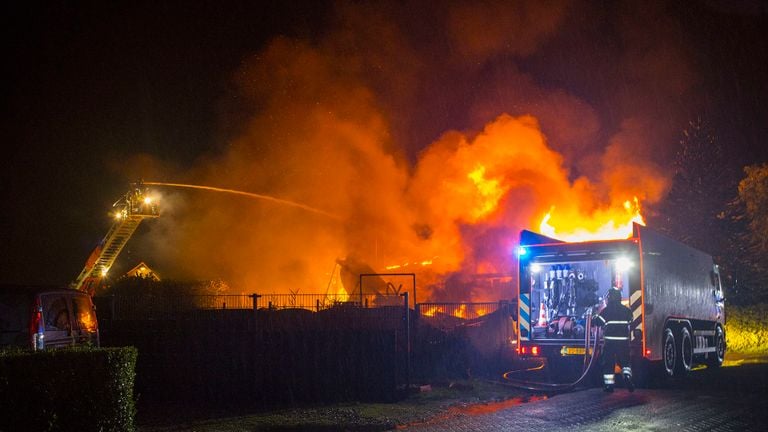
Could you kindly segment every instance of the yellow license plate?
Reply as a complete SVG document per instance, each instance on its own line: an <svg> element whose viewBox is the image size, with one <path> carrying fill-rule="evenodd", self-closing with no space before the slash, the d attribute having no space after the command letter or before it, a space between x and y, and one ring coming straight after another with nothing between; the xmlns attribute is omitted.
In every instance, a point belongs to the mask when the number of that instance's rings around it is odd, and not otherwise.
<svg viewBox="0 0 768 432"><path fill-rule="evenodd" d="M561 350L561 355L585 355L586 351L587 350L583 347L563 347Z"/></svg>

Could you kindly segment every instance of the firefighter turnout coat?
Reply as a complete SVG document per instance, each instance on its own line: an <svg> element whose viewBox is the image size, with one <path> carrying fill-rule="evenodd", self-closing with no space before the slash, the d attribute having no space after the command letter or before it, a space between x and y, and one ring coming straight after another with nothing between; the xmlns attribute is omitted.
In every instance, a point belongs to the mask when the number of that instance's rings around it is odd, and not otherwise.
<svg viewBox="0 0 768 432"><path fill-rule="evenodd" d="M604 341L602 359L604 384L607 386L613 386L614 382L614 367L617 362L622 369L622 374L627 378L631 378L632 373L630 363L630 333L629 328L632 318L632 313L629 308L620 303L620 296L610 300L604 309L594 318L593 323L604 328L603 337Z"/></svg>

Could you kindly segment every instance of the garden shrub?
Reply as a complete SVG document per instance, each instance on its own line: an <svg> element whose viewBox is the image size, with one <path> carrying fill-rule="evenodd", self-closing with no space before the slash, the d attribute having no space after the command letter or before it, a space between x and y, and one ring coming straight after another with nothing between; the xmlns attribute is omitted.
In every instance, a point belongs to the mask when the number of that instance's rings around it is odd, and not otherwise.
<svg viewBox="0 0 768 432"><path fill-rule="evenodd" d="M63 349L33 352L17 350L0 351L0 404L3 414L0 418L0 431L6 432L19 431L133 431L135 413L134 386L137 351L134 347L109 348L78 347Z"/></svg>

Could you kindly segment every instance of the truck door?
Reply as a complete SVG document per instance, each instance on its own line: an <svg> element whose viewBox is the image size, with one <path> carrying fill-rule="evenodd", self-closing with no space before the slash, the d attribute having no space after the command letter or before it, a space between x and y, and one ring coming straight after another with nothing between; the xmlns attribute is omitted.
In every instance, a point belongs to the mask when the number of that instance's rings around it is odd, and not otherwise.
<svg viewBox="0 0 768 432"><path fill-rule="evenodd" d="M63 294L42 294L41 300L43 311L43 318L45 325L45 336L44 338L46 347L55 347L67 345L71 345L73 340L72 331L72 318L68 302L67 296Z"/></svg>

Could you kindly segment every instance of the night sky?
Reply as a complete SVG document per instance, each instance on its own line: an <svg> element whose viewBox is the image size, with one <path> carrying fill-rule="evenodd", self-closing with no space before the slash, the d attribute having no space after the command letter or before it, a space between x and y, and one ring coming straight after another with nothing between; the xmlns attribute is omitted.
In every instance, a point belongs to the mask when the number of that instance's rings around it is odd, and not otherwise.
<svg viewBox="0 0 768 432"><path fill-rule="evenodd" d="M304 105L315 102L354 124L382 125L377 148L413 172L425 149L448 131L476 132L501 114L536 116L553 149L561 154L571 176L597 177L595 166L610 147L662 177L671 175L671 165L683 130L693 119L704 118L727 151L729 169L768 161L768 3L756 1L626 2L445 2L320 2L54 2L20 2L4 8L6 113L3 117L2 212L0 219L0 283L67 283L79 273L90 251L109 229L109 208L137 179L197 183L274 194L323 208L323 202L275 180L269 167L284 159L279 149L290 148L290 128L280 123L291 117L303 132ZM152 228L143 227L125 252L128 266L144 259L161 267L171 259L152 252ZM236 159L264 174L243 181ZM206 236L201 227L189 227L190 232ZM206 274L192 277L216 276L215 264ZM184 268L167 271L184 278Z"/></svg>

